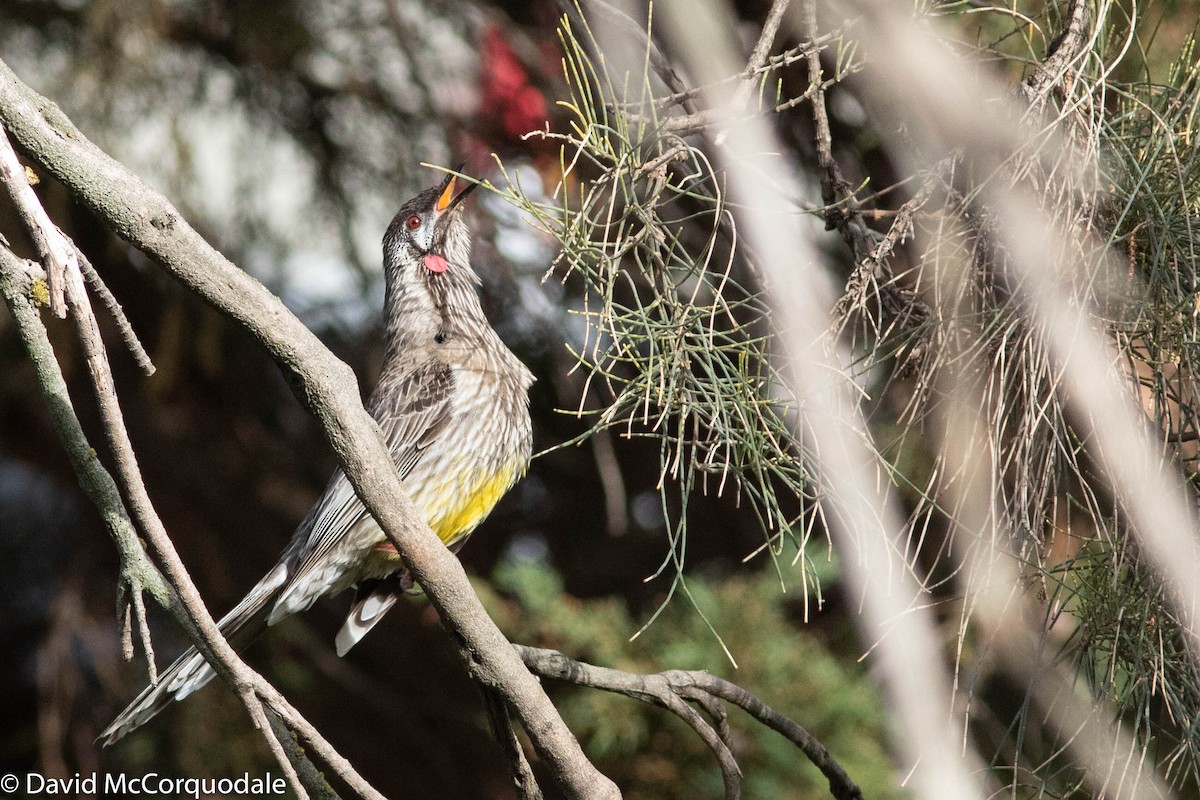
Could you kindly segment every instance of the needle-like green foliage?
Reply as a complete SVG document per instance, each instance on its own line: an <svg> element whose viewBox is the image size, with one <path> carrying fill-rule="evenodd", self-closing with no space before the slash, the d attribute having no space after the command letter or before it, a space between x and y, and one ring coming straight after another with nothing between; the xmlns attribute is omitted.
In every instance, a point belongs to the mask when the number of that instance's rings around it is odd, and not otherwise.
<svg viewBox="0 0 1200 800"><path fill-rule="evenodd" d="M994 642L976 630L976 604L992 576L971 567L977 551L1002 560L1017 579L1010 599L1026 619L1047 667L1065 667L1108 725L1133 737L1132 769L1163 775L1185 797L1200 791L1200 670L1156 574L1143 562L1126 518L1067 393L1047 324L1032 312L1015 258L1001 198L1034 190L1031 202L1061 236L1044 256L1044 269L1059 270L1067 298L1117 356L1111 375L1141 407L1168 455L1194 484L1200 441L1196 380L1200 281L1194 242L1200 222L1200 77L1190 43L1162 85L1153 82L1137 18L1106 2L1091 7L1085 45L1053 89L1037 99L1017 88L1046 58L1067 20L1051 5L968 3L919 4L959 34L949 45L964 58L989 64L1031 108L1020 122L1021 151L989 170L956 154L900 182L912 207L871 209L893 189L865 194L870 178L836 204L883 212L875 270L852 274L834 320L855 357L853 380L863 387L881 470L910 515L901 549L934 605L943 612L967 726L995 780L1013 797L1082 797L1099 790L1096 767L1075 760L1073 736L1060 729L1026 677L995 665ZM671 543L659 573L687 594L688 499L700 490L752 507L781 578L792 552L807 585L814 577L805 546L811 531L823 528L820 485L790 415L804 399L787 392L772 351L783 320L770 319L753 255L738 241L737 215L725 200L719 129L702 141L686 123L695 95L678 93L647 51L634 69L603 49L585 22L569 21L561 29L568 127L537 134L560 145L562 181L550 200L526 194L514 178L501 192L562 247L550 275L579 287L581 332L571 349L586 388L572 412L619 436L653 438L659 443L659 485ZM783 78L802 44L766 62L756 113L786 115L824 98ZM856 48L819 37L825 90L858 67ZM878 131L902 165L932 161L905 132ZM942 427L967 397L978 424L967 439L953 442Z"/></svg>
<svg viewBox="0 0 1200 800"><path fill-rule="evenodd" d="M811 477L787 417L796 400L786 392L770 353L773 330L752 261L738 243L736 225L724 199L722 171L695 142L673 132L683 101L663 99L647 55L637 72L620 71L598 55L597 38L585 23L565 20L560 30L564 75L570 94L561 104L568 116L567 131L535 134L560 143L562 181L550 202L529 197L514 175L500 193L525 212L533 225L555 239L562 249L549 275L580 286L581 338L568 345L586 379L578 406L564 411L593 420L585 438L605 428L622 437L651 437L659 443L659 488L669 536L668 554L654 576L669 579L668 601L677 590L689 594L684 576L689 530L689 498L696 492L711 493L752 509L761 522L765 544L785 585L785 568L800 562L804 597L813 574L803 555L815 514Z"/></svg>

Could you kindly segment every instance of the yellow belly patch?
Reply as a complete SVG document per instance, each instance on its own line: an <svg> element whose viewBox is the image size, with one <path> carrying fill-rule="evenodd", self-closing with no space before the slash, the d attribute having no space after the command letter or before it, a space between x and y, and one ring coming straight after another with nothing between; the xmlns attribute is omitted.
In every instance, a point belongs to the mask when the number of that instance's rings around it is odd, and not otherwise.
<svg viewBox="0 0 1200 800"><path fill-rule="evenodd" d="M431 497L413 496L413 500L426 511L428 525L448 547L470 533L490 512L523 471L523 465L511 464L497 472L477 479L467 484L466 491L459 488L466 482L452 479L440 482L438 492ZM383 577L395 571L399 556L390 541L384 539L372 547L361 568L361 577Z"/></svg>
<svg viewBox="0 0 1200 800"><path fill-rule="evenodd" d="M468 490L452 496L442 495L437 502L431 504L429 525L444 543L449 545L470 532L486 517L519 476L519 466L507 465L499 471L476 480ZM452 486L457 482L446 482Z"/></svg>

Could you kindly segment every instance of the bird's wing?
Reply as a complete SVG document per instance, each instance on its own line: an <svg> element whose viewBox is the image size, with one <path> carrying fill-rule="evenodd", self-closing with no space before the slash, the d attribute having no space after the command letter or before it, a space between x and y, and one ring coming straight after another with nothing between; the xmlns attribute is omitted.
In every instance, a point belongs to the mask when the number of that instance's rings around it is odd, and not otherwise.
<svg viewBox="0 0 1200 800"><path fill-rule="evenodd" d="M370 412L379 424L402 479L408 475L423 453L445 430L451 418L454 378L452 369L448 364L435 363L393 379L381 379L368 404Z"/></svg>
<svg viewBox="0 0 1200 800"><path fill-rule="evenodd" d="M334 584L349 565L329 556L346 536L370 518L347 478L339 469L304 521L284 558L291 574L269 619L271 625L281 617L307 607ZM384 375L367 405L380 426L401 478L408 475L426 450L446 429L452 410L453 373L447 364L431 364L402 375Z"/></svg>

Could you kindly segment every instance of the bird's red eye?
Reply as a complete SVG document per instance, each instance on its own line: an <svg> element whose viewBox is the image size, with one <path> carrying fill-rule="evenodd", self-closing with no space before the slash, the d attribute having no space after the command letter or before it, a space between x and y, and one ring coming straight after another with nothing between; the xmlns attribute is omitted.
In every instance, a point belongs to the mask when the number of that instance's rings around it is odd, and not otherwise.
<svg viewBox="0 0 1200 800"><path fill-rule="evenodd" d="M415 230L421 227L422 221L419 216L414 215L409 217L407 221L407 225L410 230Z"/></svg>

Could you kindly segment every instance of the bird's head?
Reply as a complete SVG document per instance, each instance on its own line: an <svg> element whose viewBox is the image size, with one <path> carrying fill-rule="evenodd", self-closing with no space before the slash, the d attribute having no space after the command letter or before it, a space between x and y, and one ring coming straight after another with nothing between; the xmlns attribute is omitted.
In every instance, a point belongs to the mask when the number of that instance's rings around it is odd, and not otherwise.
<svg viewBox="0 0 1200 800"><path fill-rule="evenodd" d="M441 183L422 192L404 204L392 221L383 239L383 250L386 285L385 316L385 334L390 348L430 341L444 342L471 331L481 331L487 327L476 290L479 280L470 263L470 233L462 213L462 201L478 184L471 184L456 193L458 180L449 174Z"/></svg>
<svg viewBox="0 0 1200 800"><path fill-rule="evenodd" d="M455 270L470 273L469 258L470 241L467 227L461 213L462 201L478 184L471 184L456 193L457 179L450 173L439 185L426 189L404 204L393 219L384 238L384 261L389 271L398 270L396 277L406 280L421 279L431 282ZM461 170L462 163L454 171Z"/></svg>

